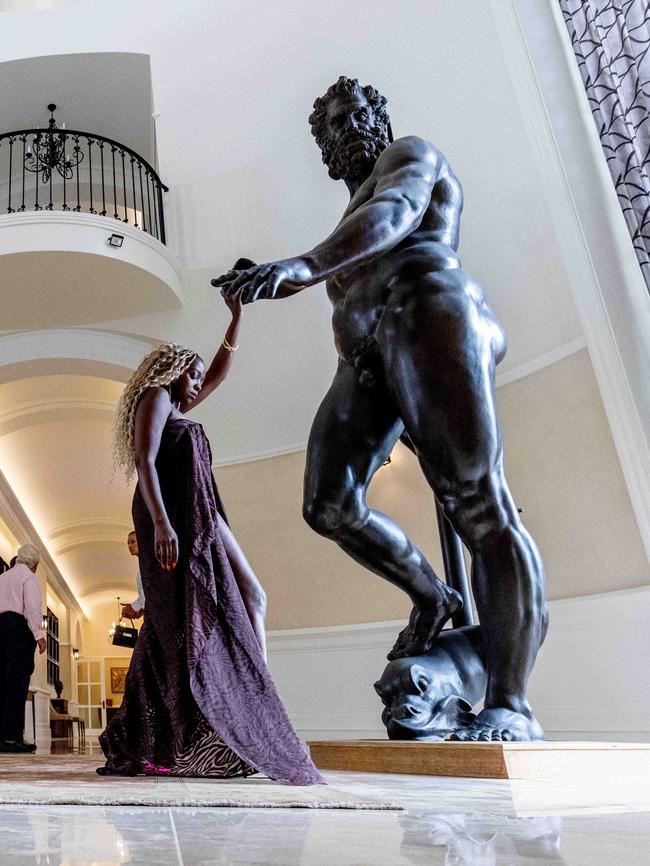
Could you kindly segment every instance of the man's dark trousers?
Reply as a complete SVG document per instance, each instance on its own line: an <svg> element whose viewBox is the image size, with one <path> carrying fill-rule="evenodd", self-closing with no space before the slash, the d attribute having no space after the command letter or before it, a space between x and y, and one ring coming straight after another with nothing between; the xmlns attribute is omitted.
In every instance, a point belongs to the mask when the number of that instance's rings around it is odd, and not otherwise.
<svg viewBox="0 0 650 866"><path fill-rule="evenodd" d="M0 613L0 740L23 741L25 709L30 677L34 669L34 657L36 642L24 616L13 612Z"/></svg>

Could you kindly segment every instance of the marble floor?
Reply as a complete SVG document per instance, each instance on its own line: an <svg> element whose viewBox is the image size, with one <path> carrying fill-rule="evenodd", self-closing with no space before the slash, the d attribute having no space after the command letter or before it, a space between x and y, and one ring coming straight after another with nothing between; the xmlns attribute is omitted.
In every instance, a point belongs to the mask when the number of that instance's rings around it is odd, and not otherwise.
<svg viewBox="0 0 650 866"><path fill-rule="evenodd" d="M353 784L357 792L399 803L404 811L382 812L293 809L162 808L51 806L0 806L0 863L15 866L114 866L128 864L258 866L402 866L551 866L643 866L650 863L650 780L625 781L515 782L351 773L326 773L332 784Z"/></svg>

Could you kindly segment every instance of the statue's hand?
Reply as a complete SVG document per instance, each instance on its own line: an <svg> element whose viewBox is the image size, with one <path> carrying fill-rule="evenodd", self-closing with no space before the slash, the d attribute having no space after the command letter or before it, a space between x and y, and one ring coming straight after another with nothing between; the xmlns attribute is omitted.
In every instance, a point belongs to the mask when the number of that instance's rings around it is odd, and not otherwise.
<svg viewBox="0 0 650 866"><path fill-rule="evenodd" d="M295 258L255 266L243 271L231 271L211 281L214 286L221 287L224 293L231 297L240 297L243 304L247 304L262 299L275 299L293 293L311 282L312 278L311 270L303 259Z"/></svg>

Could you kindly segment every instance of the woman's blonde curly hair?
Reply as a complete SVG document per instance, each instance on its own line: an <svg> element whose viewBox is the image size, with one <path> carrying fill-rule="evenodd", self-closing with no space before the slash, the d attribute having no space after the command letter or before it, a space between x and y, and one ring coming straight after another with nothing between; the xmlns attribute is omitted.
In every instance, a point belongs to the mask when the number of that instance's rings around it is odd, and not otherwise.
<svg viewBox="0 0 650 866"><path fill-rule="evenodd" d="M113 447L115 465L124 469L128 481L133 477L135 470L134 431L136 412L140 399L147 388L154 386L168 386L181 376L197 356L196 351L174 343L167 343L161 345L144 358L122 392L115 415Z"/></svg>

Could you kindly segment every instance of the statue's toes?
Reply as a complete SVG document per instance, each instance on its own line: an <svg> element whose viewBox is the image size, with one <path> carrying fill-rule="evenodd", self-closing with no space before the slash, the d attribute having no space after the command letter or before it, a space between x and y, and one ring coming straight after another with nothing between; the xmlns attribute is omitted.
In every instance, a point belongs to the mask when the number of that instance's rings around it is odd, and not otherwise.
<svg viewBox="0 0 650 866"><path fill-rule="evenodd" d="M388 660L393 660L410 657L418 653L415 644L415 638L413 626L407 625L399 634L392 649L387 656Z"/></svg>
<svg viewBox="0 0 650 866"><path fill-rule="evenodd" d="M393 648L387 655L387 659L390 661L408 657L408 652L406 648L401 647L396 644Z"/></svg>
<svg viewBox="0 0 650 866"><path fill-rule="evenodd" d="M400 658L406 657L406 639L403 631L401 632L395 642L394 646L387 655L387 659L390 661Z"/></svg>
<svg viewBox="0 0 650 866"><path fill-rule="evenodd" d="M504 729L471 725L464 729L453 732L448 738L450 741L471 742L490 742L513 741L517 739L516 734L512 729Z"/></svg>
<svg viewBox="0 0 650 866"><path fill-rule="evenodd" d="M480 734L480 730L470 729L467 732L466 741L478 741Z"/></svg>
<svg viewBox="0 0 650 866"><path fill-rule="evenodd" d="M409 625L399 633L395 643L395 648L404 648L408 645L412 638L412 630Z"/></svg>
<svg viewBox="0 0 650 866"><path fill-rule="evenodd" d="M408 658L408 651L404 649L393 648L386 657L389 662L393 662L397 659L403 659Z"/></svg>

